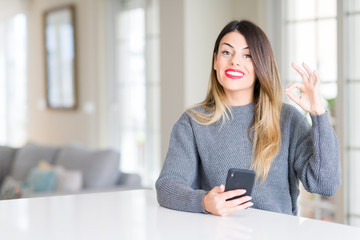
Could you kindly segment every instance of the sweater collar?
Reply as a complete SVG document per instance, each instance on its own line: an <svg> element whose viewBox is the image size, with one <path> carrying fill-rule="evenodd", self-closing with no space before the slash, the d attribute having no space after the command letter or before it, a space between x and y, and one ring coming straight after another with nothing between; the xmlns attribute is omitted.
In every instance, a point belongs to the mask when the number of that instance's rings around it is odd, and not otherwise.
<svg viewBox="0 0 360 240"><path fill-rule="evenodd" d="M251 103L246 105L238 106L231 106L230 108L234 115L235 114L241 113L246 114L253 114L254 110L254 102Z"/></svg>

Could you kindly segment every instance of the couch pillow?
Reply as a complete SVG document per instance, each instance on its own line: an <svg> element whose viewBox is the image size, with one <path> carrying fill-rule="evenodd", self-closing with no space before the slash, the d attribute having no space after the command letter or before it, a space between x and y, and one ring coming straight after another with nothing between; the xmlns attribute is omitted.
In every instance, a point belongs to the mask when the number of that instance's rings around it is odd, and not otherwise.
<svg viewBox="0 0 360 240"><path fill-rule="evenodd" d="M11 165L17 149L15 148L4 146L0 146L0 187L4 179L9 173Z"/></svg>
<svg viewBox="0 0 360 240"><path fill-rule="evenodd" d="M9 176L7 176L4 180L4 181L1 187L0 194L0 199L4 199L2 200L9 199L16 199L21 198L22 194L23 196L23 191L22 184L18 181L17 181L13 178Z"/></svg>
<svg viewBox="0 0 360 240"><path fill-rule="evenodd" d="M83 185L83 179L82 172L78 170L70 170L66 169L61 166L57 166L53 169L55 169L57 182L56 185L56 191L63 192L76 192L81 190Z"/></svg>
<svg viewBox="0 0 360 240"><path fill-rule="evenodd" d="M21 181L25 181L29 174L31 169L37 166L38 162L41 160L45 161L51 164L54 160L59 148L60 147L48 146L42 146L31 143L30 142L16 152L14 162L10 174L17 180Z"/></svg>
<svg viewBox="0 0 360 240"><path fill-rule="evenodd" d="M31 170L28 177L27 182L30 187L31 190L36 193L41 192L50 192L55 190L56 184L56 174L54 169L45 169L38 167L36 167L32 169Z"/></svg>
<svg viewBox="0 0 360 240"><path fill-rule="evenodd" d="M120 173L119 168L120 158L120 154L113 150L94 150L79 144L71 144L64 147L60 152L55 162L57 166L58 165L62 166L67 169L76 170L80 170L83 175L83 188L100 188L111 187L115 185Z"/></svg>

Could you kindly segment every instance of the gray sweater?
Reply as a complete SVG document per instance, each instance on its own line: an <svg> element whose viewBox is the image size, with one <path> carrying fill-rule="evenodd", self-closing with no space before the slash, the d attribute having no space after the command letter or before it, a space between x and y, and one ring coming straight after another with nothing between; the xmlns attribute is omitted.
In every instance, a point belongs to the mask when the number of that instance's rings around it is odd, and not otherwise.
<svg viewBox="0 0 360 240"><path fill-rule="evenodd" d="M209 126L204 126L197 123L185 112L175 124L171 134L169 148L163 168L156 184L157 196L159 204L164 207L182 211L206 213L203 204L203 199L206 193L214 187L225 183L228 169L233 168L249 169L252 161L252 144L248 136L248 130L254 115L254 103L248 105L232 107L233 119L228 121L221 127L221 120ZM307 191L327 196L334 195L341 183L341 174L339 156L339 147L336 135L329 121L327 113L317 116L311 116L312 127L305 118L294 106L283 104L280 122L282 135L280 152L273 162L265 182L256 181L252 193L253 208L295 215L297 214L297 199L299 195L299 179Z"/></svg>

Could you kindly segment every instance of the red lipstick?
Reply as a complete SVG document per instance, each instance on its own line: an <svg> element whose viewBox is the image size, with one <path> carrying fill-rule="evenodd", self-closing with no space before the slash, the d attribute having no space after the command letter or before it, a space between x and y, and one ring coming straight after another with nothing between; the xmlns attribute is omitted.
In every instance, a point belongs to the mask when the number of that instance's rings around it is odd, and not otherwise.
<svg viewBox="0 0 360 240"><path fill-rule="evenodd" d="M225 72L225 74L228 78L233 79L238 79L242 78L245 74L245 73L241 71L236 69L233 69L229 68L231 69L226 69Z"/></svg>

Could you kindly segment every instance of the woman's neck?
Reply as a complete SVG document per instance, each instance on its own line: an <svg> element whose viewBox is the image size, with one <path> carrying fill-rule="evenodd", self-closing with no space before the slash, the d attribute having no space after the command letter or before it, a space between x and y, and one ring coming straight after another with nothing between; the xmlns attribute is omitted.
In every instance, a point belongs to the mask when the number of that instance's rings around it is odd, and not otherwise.
<svg viewBox="0 0 360 240"><path fill-rule="evenodd" d="M247 105L253 102L253 92L249 93L241 93L227 92L226 95L229 106L242 106Z"/></svg>

